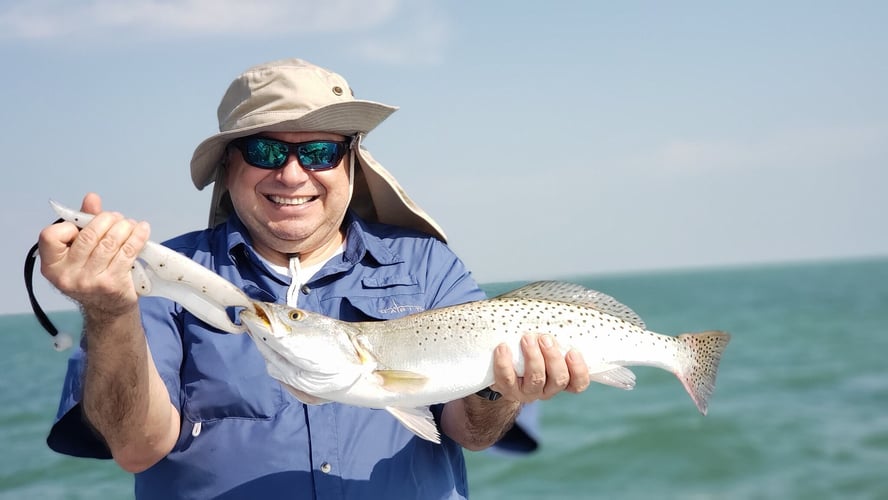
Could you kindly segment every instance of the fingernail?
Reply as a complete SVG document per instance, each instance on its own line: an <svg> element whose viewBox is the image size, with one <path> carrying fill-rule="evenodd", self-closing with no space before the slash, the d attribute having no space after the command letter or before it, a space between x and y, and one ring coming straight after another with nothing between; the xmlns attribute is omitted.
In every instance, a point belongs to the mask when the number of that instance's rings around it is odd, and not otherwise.
<svg viewBox="0 0 888 500"><path fill-rule="evenodd" d="M549 348L553 346L553 339L551 335L545 334L541 336L541 341L544 347Z"/></svg>

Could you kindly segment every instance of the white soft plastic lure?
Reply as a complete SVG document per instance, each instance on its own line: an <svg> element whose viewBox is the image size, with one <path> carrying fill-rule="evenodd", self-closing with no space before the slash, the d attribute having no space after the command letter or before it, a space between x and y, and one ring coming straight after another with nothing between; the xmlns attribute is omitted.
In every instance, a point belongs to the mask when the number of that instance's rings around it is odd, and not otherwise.
<svg viewBox="0 0 888 500"><path fill-rule="evenodd" d="M243 333L245 328L232 322L227 313L227 307L251 307L253 301L237 287L212 271L192 260L158 243L147 241L132 269L133 279L138 295L163 297L177 302L199 319L216 328L229 333ZM51 200L50 204L59 217L83 229L95 216L71 209Z"/></svg>

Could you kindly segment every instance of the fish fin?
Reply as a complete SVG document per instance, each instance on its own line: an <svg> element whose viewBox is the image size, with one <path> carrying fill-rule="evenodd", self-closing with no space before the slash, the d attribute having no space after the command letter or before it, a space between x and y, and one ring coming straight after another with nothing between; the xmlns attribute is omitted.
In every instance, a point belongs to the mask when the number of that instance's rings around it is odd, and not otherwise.
<svg viewBox="0 0 888 500"><path fill-rule="evenodd" d="M371 352L372 350L368 345L368 341L365 334L358 334L354 335L350 335L353 344L361 364L365 364L375 363L376 359Z"/></svg>
<svg viewBox="0 0 888 500"><path fill-rule="evenodd" d="M287 390L289 392L301 402L306 404L313 405L320 405L325 404L331 401L322 398L310 395L296 388L285 383L281 382L281 383Z"/></svg>
<svg viewBox="0 0 888 500"><path fill-rule="evenodd" d="M408 394L413 393L423 388L428 380L426 376L413 372L402 370L377 370L373 373L382 379L382 387L389 391Z"/></svg>
<svg viewBox="0 0 888 500"><path fill-rule="evenodd" d="M625 390L630 390L635 387L636 379L634 372L627 368L619 365L603 364L604 365L590 367L589 371L591 381L614 387Z"/></svg>
<svg viewBox="0 0 888 500"><path fill-rule="evenodd" d="M503 294L495 298L521 298L535 300L544 300L588 307L626 321L642 329L646 329L644 322L637 314L628 307L607 294L586 288L578 284L556 281L537 281Z"/></svg>
<svg viewBox="0 0 888 500"><path fill-rule="evenodd" d="M384 408L402 424L413 433L422 438L435 443L440 443L440 435L429 407L407 408L392 406Z"/></svg>
<svg viewBox="0 0 888 500"><path fill-rule="evenodd" d="M676 374L702 414L706 416L708 409L708 400L714 391L717 370L723 352L730 340L730 334L720 331L705 331L707 332L681 334L677 337L684 345L690 349L690 361L687 367Z"/></svg>

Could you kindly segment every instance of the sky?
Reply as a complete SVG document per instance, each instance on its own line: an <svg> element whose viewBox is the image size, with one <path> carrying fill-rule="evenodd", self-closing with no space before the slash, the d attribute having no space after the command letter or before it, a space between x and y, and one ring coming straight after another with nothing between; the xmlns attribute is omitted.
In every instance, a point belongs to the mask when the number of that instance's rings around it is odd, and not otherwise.
<svg viewBox="0 0 888 500"><path fill-rule="evenodd" d="M211 190L197 191L190 181L189 162L195 146L217 130L216 107L230 81L250 65L298 56L345 75L357 97L401 107L366 138L366 147L403 183L409 194L445 228L452 246L482 283L644 271L887 256L888 172L888 3L856 1L641 2L637 1L467 2L387 0L28 0L0 2L0 91L3 97L0 148L4 156L0 198L3 235L0 314L30 311L21 273L24 257L43 226L54 220L48 199L77 208L85 192L99 192L106 208L149 222L156 242L205 226ZM38 275L37 296L47 311L76 308Z"/></svg>

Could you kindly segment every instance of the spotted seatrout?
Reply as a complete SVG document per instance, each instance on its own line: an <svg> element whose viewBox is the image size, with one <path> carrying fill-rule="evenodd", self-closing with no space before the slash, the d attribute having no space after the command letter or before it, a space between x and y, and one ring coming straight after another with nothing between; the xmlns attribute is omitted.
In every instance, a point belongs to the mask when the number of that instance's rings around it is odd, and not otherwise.
<svg viewBox="0 0 888 500"><path fill-rule="evenodd" d="M305 403L318 404L332 401L371 408L385 408L416 434L436 442L440 439L427 406L464 397L494 383L493 352L500 343L509 345L518 374L523 374L524 362L519 342L524 333L551 334L564 352L576 348L585 358L593 381L624 389L633 389L636 376L625 366L653 366L674 373L679 379L702 414L706 415L709 398L713 391L720 357L729 341L728 333L716 331L670 336L650 332L634 312L607 295L574 284L558 282L537 282L491 299L417 313L402 318L380 322L349 323L279 304L256 302L239 316L266 360L269 373Z"/></svg>

